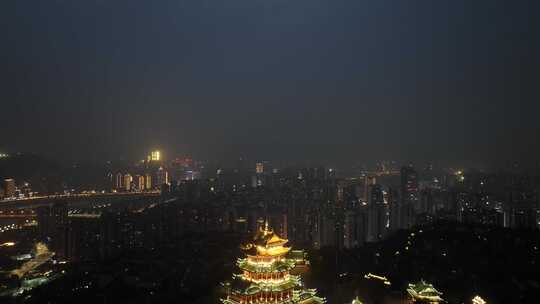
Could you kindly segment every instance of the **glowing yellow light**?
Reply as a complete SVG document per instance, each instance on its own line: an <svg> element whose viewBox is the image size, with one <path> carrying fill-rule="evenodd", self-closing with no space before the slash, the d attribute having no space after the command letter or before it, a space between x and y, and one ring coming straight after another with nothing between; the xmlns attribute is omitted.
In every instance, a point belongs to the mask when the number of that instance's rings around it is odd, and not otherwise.
<svg viewBox="0 0 540 304"><path fill-rule="evenodd" d="M386 285L391 285L391 282L385 276L381 276L370 273L369 273L365 275L364 278L369 279L376 279L381 281Z"/></svg>
<svg viewBox="0 0 540 304"><path fill-rule="evenodd" d="M0 247L4 246L6 247L10 247L15 245L15 243L13 242L5 242L7 243L0 244Z"/></svg>
<svg viewBox="0 0 540 304"><path fill-rule="evenodd" d="M156 151L152 151L149 158L152 161L160 161L161 159L161 154L159 150L154 150Z"/></svg>
<svg viewBox="0 0 540 304"><path fill-rule="evenodd" d="M256 173L258 174L262 174L264 171L264 164L260 162L258 163L256 163Z"/></svg>
<svg viewBox="0 0 540 304"><path fill-rule="evenodd" d="M472 303L475 304L487 304L487 302L481 298L481 297L477 295L478 296L476 296L472 299Z"/></svg>
<svg viewBox="0 0 540 304"><path fill-rule="evenodd" d="M272 279L265 278L261 279L247 278L244 277L245 280L250 281L256 283L263 283L280 284L285 282L289 280L291 276L287 274L282 278L278 279L270 278Z"/></svg>

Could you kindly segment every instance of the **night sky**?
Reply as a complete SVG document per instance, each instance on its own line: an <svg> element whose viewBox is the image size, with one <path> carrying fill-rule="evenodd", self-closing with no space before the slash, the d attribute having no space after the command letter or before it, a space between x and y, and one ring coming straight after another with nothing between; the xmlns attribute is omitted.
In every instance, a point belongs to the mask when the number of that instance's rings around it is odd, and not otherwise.
<svg viewBox="0 0 540 304"><path fill-rule="evenodd" d="M320 0L195 0L191 1L89 0L1 0L0 5L0 127L1 133L0 150L30 152L66 159L89 159L142 158L150 148L160 147L170 154L190 154L195 158L224 159L244 155L256 159L311 160L371 160L375 159L461 161L536 160L540 154L540 101L539 97L540 41L539 1L459 0L448 1Z"/></svg>

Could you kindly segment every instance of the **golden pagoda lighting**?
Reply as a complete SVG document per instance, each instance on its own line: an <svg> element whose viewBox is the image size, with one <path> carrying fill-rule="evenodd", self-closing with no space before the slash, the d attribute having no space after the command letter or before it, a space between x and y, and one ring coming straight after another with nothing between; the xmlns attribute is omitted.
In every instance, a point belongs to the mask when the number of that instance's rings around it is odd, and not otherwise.
<svg viewBox="0 0 540 304"><path fill-rule="evenodd" d="M299 256L306 256L303 252L296 250L291 253L291 248L286 246L288 240L278 237L266 222L258 230L252 242L241 247L246 253L246 257L238 259L237 264L241 274L233 274L232 281L223 283L227 295L225 299L221 299L222 304L251 304L264 303L287 304L321 304L327 301L316 295L316 290L304 288L300 276L289 273L298 266L304 266L308 264L300 260Z"/></svg>

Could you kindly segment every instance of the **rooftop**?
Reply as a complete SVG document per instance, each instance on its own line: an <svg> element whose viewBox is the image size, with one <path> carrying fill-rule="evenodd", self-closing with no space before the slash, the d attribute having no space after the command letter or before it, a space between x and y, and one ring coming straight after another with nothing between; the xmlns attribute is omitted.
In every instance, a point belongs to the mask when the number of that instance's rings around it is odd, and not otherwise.
<svg viewBox="0 0 540 304"><path fill-rule="evenodd" d="M423 279L421 281L415 284L409 284L407 290L410 296L416 299L420 299L427 300L434 302L441 302L444 300L440 297L442 293L435 289L432 284L426 283Z"/></svg>
<svg viewBox="0 0 540 304"><path fill-rule="evenodd" d="M268 226L268 222L265 222L265 225L260 227L253 240L253 242L242 247L246 250L251 250L255 249L257 255L266 256L280 256L288 253L292 248L283 246L289 241L286 239L284 239L279 236Z"/></svg>

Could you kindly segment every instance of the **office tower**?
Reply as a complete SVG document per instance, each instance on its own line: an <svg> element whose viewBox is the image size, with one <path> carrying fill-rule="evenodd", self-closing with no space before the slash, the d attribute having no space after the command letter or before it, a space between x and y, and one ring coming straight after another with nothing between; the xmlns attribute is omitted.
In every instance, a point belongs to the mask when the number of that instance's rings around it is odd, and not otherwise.
<svg viewBox="0 0 540 304"><path fill-rule="evenodd" d="M401 205L399 209L400 214L399 217L400 223L400 228L405 229L409 229L414 225L415 217L415 213L414 211L417 206L418 202L418 177L417 173L411 165L401 168L401 186L400 197Z"/></svg>
<svg viewBox="0 0 540 304"><path fill-rule="evenodd" d="M252 243L242 246L246 253L246 258L238 259L237 264L241 274L235 274L231 282L224 283L226 291L226 298L220 301L224 304L259 303L292 304L321 304L326 302L324 298L317 297L316 290L305 288L300 276L291 274L298 267L307 265L304 252L300 250L291 251L291 247L286 247L288 240L280 237L271 230L266 222L265 227L260 227Z"/></svg>
<svg viewBox="0 0 540 304"><path fill-rule="evenodd" d="M131 189L132 182L133 180L132 176L128 173L124 175L124 180L123 184L124 188L126 191L130 191Z"/></svg>
<svg viewBox="0 0 540 304"><path fill-rule="evenodd" d="M4 180L4 195L6 198L10 198L15 196L16 191L15 180L13 179L9 178Z"/></svg>

